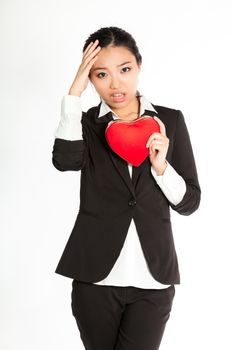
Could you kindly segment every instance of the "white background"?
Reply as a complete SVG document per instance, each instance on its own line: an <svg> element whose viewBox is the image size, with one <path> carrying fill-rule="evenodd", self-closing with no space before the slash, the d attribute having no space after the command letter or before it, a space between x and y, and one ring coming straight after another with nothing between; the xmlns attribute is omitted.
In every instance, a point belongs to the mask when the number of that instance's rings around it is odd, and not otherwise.
<svg viewBox="0 0 233 350"><path fill-rule="evenodd" d="M181 275L181 285L177 286L172 313L162 341L161 350L233 350L232 329L232 275L232 167L232 94L233 64L232 45L233 41L232 2L227 0L165 1L95 1L53 0L28 1L1 0L0 7L0 87L1 91L0 106L1 111L0 148L1 221L0 232L0 316L1 328L0 349L8 350L84 349L71 310L71 280L54 272L75 221L79 203L79 171L59 172L52 164L53 134L59 122L61 98L68 90L74 78L81 60L84 42L90 34L101 27L115 25L127 30L135 38L143 59L143 63L138 89L154 104L180 109L183 113L189 130L202 190L202 200L199 209L190 216L186 217L172 211L173 228ZM90 84L83 95L83 111L100 102Z"/></svg>

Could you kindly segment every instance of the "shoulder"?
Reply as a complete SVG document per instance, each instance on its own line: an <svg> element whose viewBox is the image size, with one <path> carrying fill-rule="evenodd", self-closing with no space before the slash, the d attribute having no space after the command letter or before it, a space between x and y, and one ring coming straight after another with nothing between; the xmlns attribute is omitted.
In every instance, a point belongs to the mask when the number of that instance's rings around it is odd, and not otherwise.
<svg viewBox="0 0 233 350"><path fill-rule="evenodd" d="M158 112L157 117L162 120L163 123L168 127L172 128L172 129L176 128L177 123L179 119L182 114L180 110L178 109L173 108L165 106L159 105L158 105L151 103L155 110Z"/></svg>
<svg viewBox="0 0 233 350"><path fill-rule="evenodd" d="M162 113L171 115L175 115L179 114L180 110L178 109L173 108L165 106L159 105L158 105L151 103L152 105L158 113Z"/></svg>
<svg viewBox="0 0 233 350"><path fill-rule="evenodd" d="M88 111L83 111L82 114L82 122L87 123L87 124L92 123L94 118L98 116L100 108L100 103L99 105L93 106L88 109L86 110Z"/></svg>

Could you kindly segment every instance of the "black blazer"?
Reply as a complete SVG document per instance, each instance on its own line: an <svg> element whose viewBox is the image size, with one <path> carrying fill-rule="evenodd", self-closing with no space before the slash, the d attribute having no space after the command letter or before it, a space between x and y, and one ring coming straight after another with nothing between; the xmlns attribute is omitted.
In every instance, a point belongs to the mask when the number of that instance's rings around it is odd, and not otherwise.
<svg viewBox="0 0 233 350"><path fill-rule="evenodd" d="M97 282L103 279L108 275L120 253L132 218L134 219L142 248L151 273L157 281L166 284L180 284L180 277L170 218L170 207L181 215L190 215L199 207L201 192L193 153L189 135L182 111L152 104L159 114L149 111L145 111L145 115L157 115L165 125L167 137L169 138L169 146L166 159L185 180L187 189L182 201L175 206L167 199L151 174L151 165L149 157L138 167L133 166L131 180L127 162L117 155L109 146L105 138L105 129L109 121L113 120L111 111L98 119L101 103L82 113L81 119L83 140L77 140L73 141L55 138L52 153L52 162L56 169L63 171L71 170L76 171L81 170L80 185L80 205L76 220L55 272L64 276L87 282Z"/></svg>

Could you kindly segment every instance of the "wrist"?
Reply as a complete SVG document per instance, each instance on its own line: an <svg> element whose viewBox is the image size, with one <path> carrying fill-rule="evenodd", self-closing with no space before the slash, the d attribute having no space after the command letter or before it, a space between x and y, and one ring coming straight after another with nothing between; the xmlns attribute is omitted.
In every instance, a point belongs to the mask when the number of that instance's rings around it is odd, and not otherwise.
<svg viewBox="0 0 233 350"><path fill-rule="evenodd" d="M163 175L166 169L167 165L167 161L165 160L163 164L164 165L162 165L159 167L158 168L153 166L154 169L157 175L159 176Z"/></svg>
<svg viewBox="0 0 233 350"><path fill-rule="evenodd" d="M81 94L82 93L78 92L69 91L68 95L73 95L74 96L81 97Z"/></svg>
<svg viewBox="0 0 233 350"><path fill-rule="evenodd" d="M68 93L70 95L74 95L80 97L82 93L80 90L76 89L71 87Z"/></svg>

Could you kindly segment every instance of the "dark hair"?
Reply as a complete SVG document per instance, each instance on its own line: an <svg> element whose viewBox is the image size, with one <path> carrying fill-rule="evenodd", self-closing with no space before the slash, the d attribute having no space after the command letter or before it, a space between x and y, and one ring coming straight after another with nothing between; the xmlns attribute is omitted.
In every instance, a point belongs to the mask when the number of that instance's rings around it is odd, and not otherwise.
<svg viewBox="0 0 233 350"><path fill-rule="evenodd" d="M122 46L128 49L135 57L137 64L140 65L142 61L142 57L139 52L138 48L134 39L129 33L122 29L117 27L111 26L109 27L104 27L91 34L86 41L83 48L83 52L84 52L86 48L90 43L90 42L94 42L97 38L99 40L99 44L101 48L107 47L109 45L117 47Z"/></svg>

